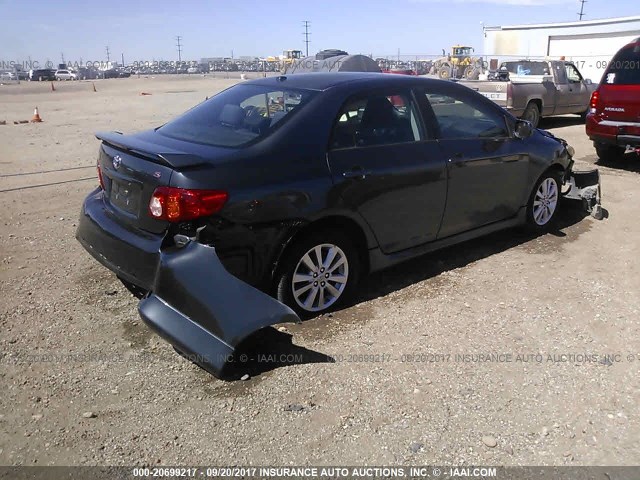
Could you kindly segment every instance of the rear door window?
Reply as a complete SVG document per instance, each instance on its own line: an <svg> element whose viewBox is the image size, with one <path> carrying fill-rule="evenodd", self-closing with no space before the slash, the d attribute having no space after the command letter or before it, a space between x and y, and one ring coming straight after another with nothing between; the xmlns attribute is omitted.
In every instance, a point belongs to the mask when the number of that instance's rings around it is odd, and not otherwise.
<svg viewBox="0 0 640 480"><path fill-rule="evenodd" d="M419 125L416 106L409 93L393 92L358 97L347 101L341 110L334 125L330 145L331 149L337 149L374 146L413 142L423 140Z"/></svg>
<svg viewBox="0 0 640 480"><path fill-rule="evenodd" d="M618 85L640 85L640 45L622 49L610 62L604 77L603 83Z"/></svg>

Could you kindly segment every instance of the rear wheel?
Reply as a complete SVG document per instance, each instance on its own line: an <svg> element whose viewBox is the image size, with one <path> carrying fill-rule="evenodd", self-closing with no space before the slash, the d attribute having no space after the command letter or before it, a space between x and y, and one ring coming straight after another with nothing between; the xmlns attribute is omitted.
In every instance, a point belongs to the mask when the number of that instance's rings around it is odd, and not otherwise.
<svg viewBox="0 0 640 480"><path fill-rule="evenodd" d="M601 160L608 161L614 161L622 159L626 150L624 147L620 147L615 145L601 144L595 144L595 147L597 155Z"/></svg>
<svg viewBox="0 0 640 480"><path fill-rule="evenodd" d="M530 122L534 128L537 128L540 118L540 110L538 106L535 102L529 102L521 118Z"/></svg>
<svg viewBox="0 0 640 480"><path fill-rule="evenodd" d="M344 304L355 291L360 271L360 261L357 249L348 237L340 232L322 230L308 235L296 242L286 254L278 270L277 285L277 298L304 317L321 314Z"/></svg>
<svg viewBox="0 0 640 480"><path fill-rule="evenodd" d="M534 230L541 231L546 231L552 226L555 220L560 200L560 191L561 185L560 174L553 170L549 170L541 176L533 190L528 203L526 213L528 226Z"/></svg>

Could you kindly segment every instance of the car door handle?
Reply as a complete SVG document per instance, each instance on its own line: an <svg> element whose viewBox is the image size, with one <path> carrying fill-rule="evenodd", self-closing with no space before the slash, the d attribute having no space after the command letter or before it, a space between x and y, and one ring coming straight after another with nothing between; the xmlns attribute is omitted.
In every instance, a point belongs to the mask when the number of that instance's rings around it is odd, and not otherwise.
<svg viewBox="0 0 640 480"><path fill-rule="evenodd" d="M365 179L367 175L371 175L371 172L365 170L361 167L354 167L353 169L343 172L342 175L345 178L361 179Z"/></svg>
<svg viewBox="0 0 640 480"><path fill-rule="evenodd" d="M449 163L452 163L464 159L464 154L462 153L457 153L451 156L448 160Z"/></svg>

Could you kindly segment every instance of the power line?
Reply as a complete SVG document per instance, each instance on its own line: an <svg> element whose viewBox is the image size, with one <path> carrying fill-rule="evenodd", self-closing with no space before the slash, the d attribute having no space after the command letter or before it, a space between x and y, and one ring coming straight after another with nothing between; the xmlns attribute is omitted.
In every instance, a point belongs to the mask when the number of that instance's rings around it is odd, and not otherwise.
<svg viewBox="0 0 640 480"><path fill-rule="evenodd" d="M176 36L178 56L178 61L181 62L181 58L182 46L181 42L182 36Z"/></svg>
<svg viewBox="0 0 640 480"><path fill-rule="evenodd" d="M305 30L303 34L305 38L304 42L306 46L306 55L308 58L309 54L309 42L310 44L309 36L311 33L309 32L310 22L305 20L303 23Z"/></svg>
<svg viewBox="0 0 640 480"><path fill-rule="evenodd" d="M579 14L579 20L583 20L582 19L585 14L584 13L584 4L587 3L587 0L579 0L581 4L581 9Z"/></svg>

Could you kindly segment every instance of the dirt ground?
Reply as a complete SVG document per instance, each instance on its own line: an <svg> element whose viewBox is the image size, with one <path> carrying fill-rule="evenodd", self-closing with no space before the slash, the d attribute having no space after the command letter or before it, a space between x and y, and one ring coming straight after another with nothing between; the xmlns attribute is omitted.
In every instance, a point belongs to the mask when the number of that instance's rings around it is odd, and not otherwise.
<svg viewBox="0 0 640 480"><path fill-rule="evenodd" d="M511 229L435 253L368 278L356 303L340 312L262 333L246 351L251 360L238 369L238 377L248 372L250 380L218 380L183 359L140 321L136 302L112 274L86 254L74 237L82 199L97 183L95 168L98 145L93 132L105 130L135 131L157 126L237 80L201 77L115 79L87 82L40 83L0 86L0 154L0 465L127 465L148 464L291 465L318 464L369 465L449 464L464 465L637 465L640 461L638 394L640 390L640 222L640 157L600 166L606 218L598 222L570 203L564 206L558 231L536 238ZM597 161L579 118L570 116L544 120L542 126L574 145L579 168ZM29 120L36 105L44 123L14 125L14 121Z"/></svg>

